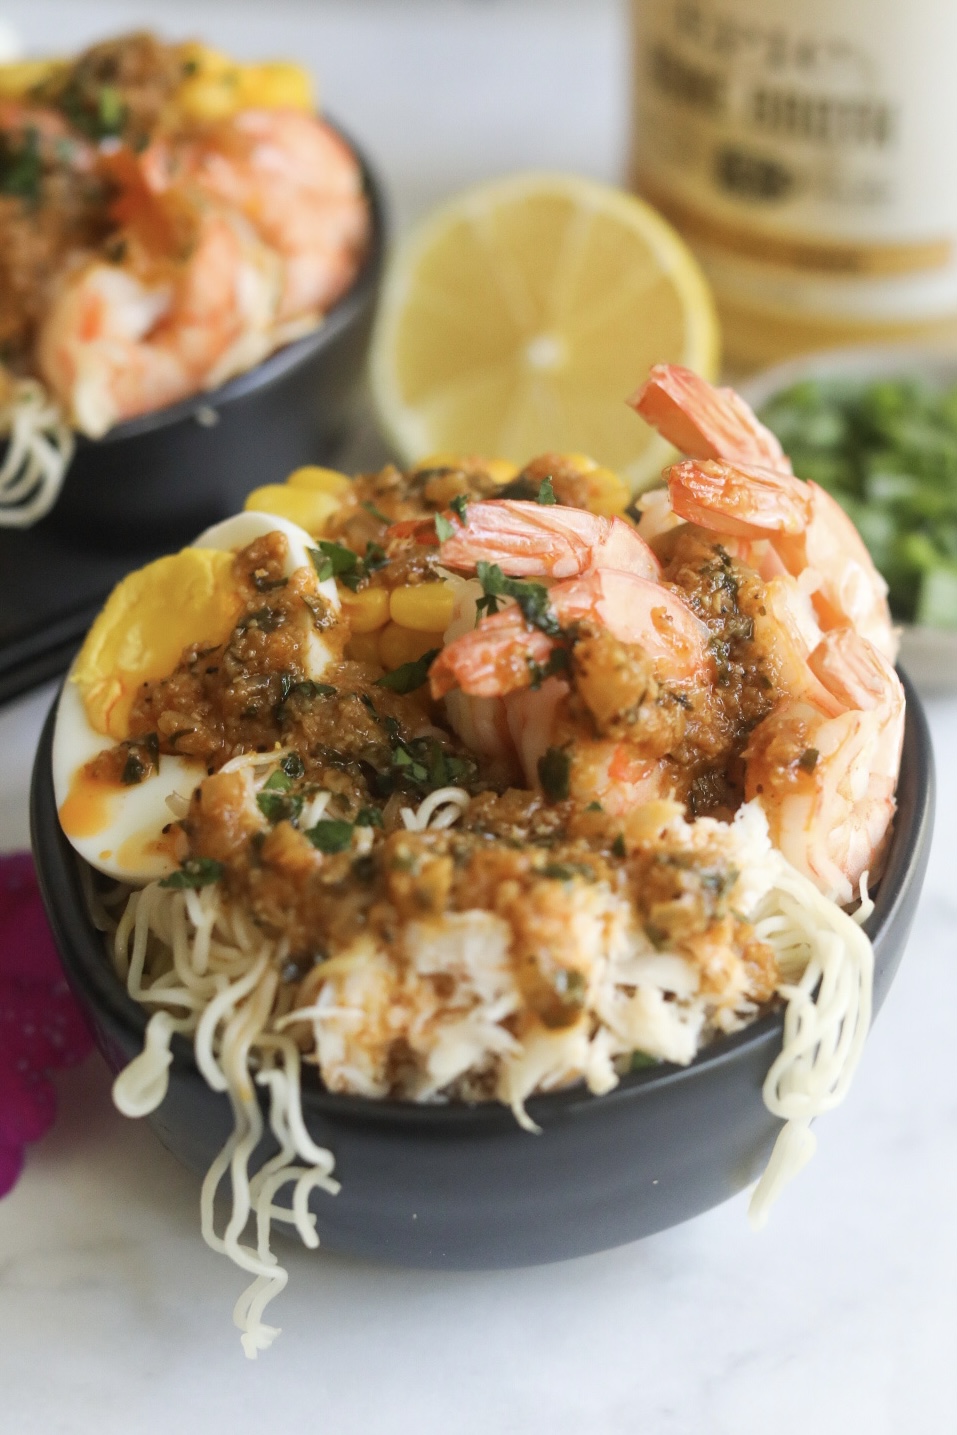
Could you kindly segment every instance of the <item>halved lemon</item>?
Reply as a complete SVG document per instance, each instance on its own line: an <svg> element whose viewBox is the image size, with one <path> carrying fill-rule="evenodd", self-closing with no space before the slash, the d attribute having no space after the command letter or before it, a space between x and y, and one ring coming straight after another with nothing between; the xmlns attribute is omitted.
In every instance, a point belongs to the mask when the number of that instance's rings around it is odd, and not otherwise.
<svg viewBox="0 0 957 1435"><path fill-rule="evenodd" d="M636 491L656 480L672 449L624 404L654 363L674 361L713 379L719 363L718 328L712 296L700 268L682 239L648 204L621 191L574 175L531 173L470 189L430 215L405 240L390 263L372 344L371 387L381 424L402 459L410 464L437 450L500 455L522 462L542 451L583 451L620 473Z"/></svg>

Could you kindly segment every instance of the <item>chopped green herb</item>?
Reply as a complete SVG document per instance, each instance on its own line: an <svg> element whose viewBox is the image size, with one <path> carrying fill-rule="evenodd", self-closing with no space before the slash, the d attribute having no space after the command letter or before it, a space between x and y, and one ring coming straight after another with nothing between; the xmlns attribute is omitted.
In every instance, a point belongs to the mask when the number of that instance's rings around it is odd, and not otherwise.
<svg viewBox="0 0 957 1435"><path fill-rule="evenodd" d="M908 379L890 378L868 383L831 379L808 381L789 388L769 401L761 415L791 456L796 474L813 480L832 493L858 527L876 565L888 582L891 611L899 619L957 630L957 386L938 388Z"/></svg>
<svg viewBox="0 0 957 1435"><path fill-rule="evenodd" d="M569 797L571 758L567 752L559 748L549 747L538 761L537 768L539 780L546 797L553 802L565 800Z"/></svg>
<svg viewBox="0 0 957 1435"><path fill-rule="evenodd" d="M313 566L320 581L335 577L352 591L356 591L369 574L382 566L389 560L381 546L371 542L367 543L365 557L361 558L353 550L332 541L318 540L318 549L308 549Z"/></svg>
<svg viewBox="0 0 957 1435"><path fill-rule="evenodd" d="M225 865L213 859L201 857L189 858L181 865L180 869L161 881L160 886L179 890L184 889L197 889L213 884L221 878Z"/></svg>
<svg viewBox="0 0 957 1435"><path fill-rule="evenodd" d="M252 576L253 585L258 592L269 592L287 586L289 581L287 577L270 578L266 569L257 569Z"/></svg>
<svg viewBox="0 0 957 1435"><path fill-rule="evenodd" d="M378 521L386 526L390 526L393 521L373 504L371 501L363 501L360 506Z"/></svg>
<svg viewBox="0 0 957 1435"><path fill-rule="evenodd" d="M593 869L586 864L578 863L549 863L540 869L540 875L552 880L569 881L578 876L584 877L593 880L595 875Z"/></svg>
<svg viewBox="0 0 957 1435"><path fill-rule="evenodd" d="M274 632L285 623L285 615L282 610L263 607L245 615L238 626L238 631L242 633L252 629L256 629L266 632Z"/></svg>
<svg viewBox="0 0 957 1435"><path fill-rule="evenodd" d="M643 1051L637 1050L631 1054L630 1065L631 1071L638 1071L654 1067L660 1064L659 1059L654 1057Z"/></svg>
<svg viewBox="0 0 957 1435"><path fill-rule="evenodd" d="M549 677L567 671L569 667L569 655L566 649L561 647L555 647L544 665L531 658L527 659L531 678L531 687L536 688L540 687L543 681Z"/></svg>
<svg viewBox="0 0 957 1435"><path fill-rule="evenodd" d="M376 685L401 694L407 694L418 689L426 682L429 668L437 656L440 650L436 648L428 651L418 659L407 662L375 681Z"/></svg>
<svg viewBox="0 0 957 1435"><path fill-rule="evenodd" d="M285 820L295 822L302 810L304 799L302 795L275 788L270 791L268 782L256 798L257 806L269 822L276 823ZM280 774L273 774L274 778Z"/></svg>
<svg viewBox="0 0 957 1435"><path fill-rule="evenodd" d="M99 91L98 104L100 128L103 136L120 134L125 116L125 107L120 93L113 87L105 85Z"/></svg>
<svg viewBox="0 0 957 1435"><path fill-rule="evenodd" d="M286 792L291 788L292 784L291 778L281 768L277 768L270 776L264 784L263 791L275 791Z"/></svg>
<svg viewBox="0 0 957 1435"><path fill-rule="evenodd" d="M798 767L803 771L807 773L813 772L819 759L819 750L815 748L807 748L803 752L798 760Z"/></svg>
<svg viewBox="0 0 957 1435"><path fill-rule="evenodd" d="M319 581L325 581L331 578L353 573L360 561L358 555L350 549L332 541L318 540L318 549L309 549L308 552Z"/></svg>
<svg viewBox="0 0 957 1435"><path fill-rule="evenodd" d="M455 530L455 526L442 514L439 513L435 515L434 523L436 534L441 544L454 536Z"/></svg>
<svg viewBox="0 0 957 1435"><path fill-rule="evenodd" d="M611 851L614 856L622 859L626 857L627 853L625 842L623 834L618 834L611 846Z"/></svg>
<svg viewBox="0 0 957 1435"><path fill-rule="evenodd" d="M39 199L43 173L39 131L31 125L24 130L21 143L17 145L15 135L9 133L0 137L0 194L17 197L33 203Z"/></svg>
<svg viewBox="0 0 957 1435"><path fill-rule="evenodd" d="M151 772L158 770L159 764L159 741L157 733L150 733L139 739L126 742L121 745L126 748L127 754L120 781L125 785L136 785L143 781Z"/></svg>
<svg viewBox="0 0 957 1435"><path fill-rule="evenodd" d="M356 827L369 827L382 828L384 824L383 816L381 810L376 807L362 807L358 813L355 820Z"/></svg>
<svg viewBox="0 0 957 1435"><path fill-rule="evenodd" d="M449 506L456 514L464 526L467 521L467 507L469 500L469 495L465 494L458 494L451 498Z"/></svg>
<svg viewBox="0 0 957 1435"><path fill-rule="evenodd" d="M586 989L586 981L583 973L575 969L560 968L554 973L553 986L556 993L565 1000L566 1004L580 1005L583 1001Z"/></svg>
<svg viewBox="0 0 957 1435"><path fill-rule="evenodd" d="M445 786L465 784L474 779L476 771L475 762L448 752L434 737L423 737L405 741L400 738L398 726L394 719L385 718L384 723L388 733L392 750L389 772L376 774L378 795L387 796L398 787L411 788L427 793Z"/></svg>
<svg viewBox="0 0 957 1435"><path fill-rule="evenodd" d="M498 565L480 561L476 564L476 574L487 598L497 599L506 595L515 599L526 621L550 636L558 636L561 632L559 623L549 603L548 590L544 585L506 577ZM496 612L497 605L488 607L488 612Z"/></svg>
<svg viewBox="0 0 957 1435"><path fill-rule="evenodd" d="M297 752L292 752L282 759L281 766L282 770L287 777L295 780L303 777L305 773L305 768L302 760L300 756Z"/></svg>
<svg viewBox="0 0 957 1435"><path fill-rule="evenodd" d="M603 808L601 803L597 801L590 801L585 810L593 812L603 812Z"/></svg>
<svg viewBox="0 0 957 1435"><path fill-rule="evenodd" d="M535 500L538 504L551 506L557 504L557 500L553 489L551 477L545 477L540 484Z"/></svg>
<svg viewBox="0 0 957 1435"><path fill-rule="evenodd" d="M312 828L306 830L305 835L315 848L326 854L335 854L346 850L351 844L353 824L347 821L334 819L319 820Z"/></svg>

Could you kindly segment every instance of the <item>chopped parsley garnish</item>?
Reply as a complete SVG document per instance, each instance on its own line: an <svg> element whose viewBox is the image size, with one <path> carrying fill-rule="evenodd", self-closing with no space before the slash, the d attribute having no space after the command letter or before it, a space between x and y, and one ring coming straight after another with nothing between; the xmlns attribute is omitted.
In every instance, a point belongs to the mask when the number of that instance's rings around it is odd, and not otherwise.
<svg viewBox="0 0 957 1435"><path fill-rule="evenodd" d="M285 792L291 788L292 784L291 778L280 768L273 772L264 784L263 791L270 791L276 790Z"/></svg>
<svg viewBox="0 0 957 1435"><path fill-rule="evenodd" d="M569 656L567 650L561 647L557 647L552 650L547 661L544 665L531 658L527 660L531 678L531 687L536 688L540 687L543 681L549 677L568 670L569 664Z"/></svg>
<svg viewBox="0 0 957 1435"><path fill-rule="evenodd" d="M363 501L360 506L379 522L386 526L390 526L393 521L379 509L370 501Z"/></svg>
<svg viewBox="0 0 957 1435"><path fill-rule="evenodd" d="M563 881L569 881L578 876L593 880L595 875L593 869L586 864L578 863L549 863L540 870L540 875L549 879Z"/></svg>
<svg viewBox="0 0 957 1435"><path fill-rule="evenodd" d="M266 632L273 632L283 625L286 619L282 610L263 607L245 615L238 627L238 632L243 633L251 629L256 629Z"/></svg>
<svg viewBox="0 0 957 1435"><path fill-rule="evenodd" d="M527 623L538 628L549 636L560 636L561 628L548 600L548 589L541 584L506 577L498 565L480 561L476 564L476 574L483 588L485 598L479 601L478 607L490 613L498 611L498 598L507 596L515 599Z"/></svg>
<svg viewBox="0 0 957 1435"><path fill-rule="evenodd" d="M810 747L805 749L799 758L797 764L800 769L806 773L810 773L814 771L820 756L818 749Z"/></svg>
<svg viewBox="0 0 957 1435"><path fill-rule="evenodd" d="M376 807L362 807L358 813L355 820L355 826L359 827L382 828L384 825L383 815L380 809Z"/></svg>
<svg viewBox="0 0 957 1435"><path fill-rule="evenodd" d="M399 694L408 694L418 689L426 682L430 666L439 653L440 649L430 649L418 659L407 662L375 681L376 685L386 688Z"/></svg>
<svg viewBox="0 0 957 1435"><path fill-rule="evenodd" d="M453 537L455 532L455 526L442 514L436 514L434 521L435 531L440 543L442 543Z"/></svg>
<svg viewBox="0 0 957 1435"><path fill-rule="evenodd" d="M549 747L538 761L537 768L539 780L546 797L553 802L563 801L569 797L571 758L567 752L559 748Z"/></svg>
<svg viewBox="0 0 957 1435"><path fill-rule="evenodd" d="M355 573L360 561L358 555L349 548L331 541L319 540L317 549L308 549L309 555L319 580L325 581L331 578Z"/></svg>
<svg viewBox="0 0 957 1435"><path fill-rule="evenodd" d="M122 784L130 786L139 784L152 772L159 769L159 741L157 733L151 733L139 740L124 743L127 753L120 780Z"/></svg>
<svg viewBox="0 0 957 1435"><path fill-rule="evenodd" d="M281 768L286 777L294 780L303 777L305 772L305 768L302 760L298 753L292 751L281 761Z"/></svg>
<svg viewBox="0 0 957 1435"><path fill-rule="evenodd" d="M557 504L557 500L553 489L551 477L545 477L540 484L535 500L538 504L551 506Z"/></svg>
<svg viewBox="0 0 957 1435"><path fill-rule="evenodd" d="M306 831L305 835L315 848L326 854L333 854L345 851L351 845L353 824L347 821L335 819L323 819Z"/></svg>
<svg viewBox="0 0 957 1435"><path fill-rule="evenodd" d="M467 506L469 502L469 494L458 494L451 498L449 506L458 517L464 526L467 521Z"/></svg>
<svg viewBox="0 0 957 1435"><path fill-rule="evenodd" d="M252 577L253 585L258 592L267 592L287 586L288 578L284 576L276 578L270 578L268 570L264 568L254 570Z"/></svg>
<svg viewBox="0 0 957 1435"><path fill-rule="evenodd" d="M303 808L303 795L291 793L287 790L280 790L276 784L271 790L268 782L256 798L257 806L269 822L276 823L285 820L295 822ZM281 774L273 774L274 779Z"/></svg>
<svg viewBox="0 0 957 1435"><path fill-rule="evenodd" d="M631 1053L630 1066L631 1071L637 1071L646 1069L660 1065L659 1059L641 1050L636 1050Z"/></svg>
<svg viewBox="0 0 957 1435"><path fill-rule="evenodd" d="M0 194L19 197L24 200L35 201L39 199L43 170L40 148L40 137L37 129L31 125L24 130L21 145L14 144L12 135L4 135L0 140Z"/></svg>
<svg viewBox="0 0 957 1435"><path fill-rule="evenodd" d="M292 674L284 673L280 679L280 706L286 702L290 696L296 695L306 699L335 696L337 692L336 687L330 684L305 680L296 679Z"/></svg>
<svg viewBox="0 0 957 1435"><path fill-rule="evenodd" d="M625 858L627 854L626 849L625 842L623 834L619 833L615 839L611 846L611 851L614 856L618 858Z"/></svg>
<svg viewBox="0 0 957 1435"><path fill-rule="evenodd" d="M357 591L360 585L372 572L381 567L387 562L387 556L380 545L368 542L364 559L343 545L328 540L318 540L318 548L308 551L319 581L336 578L352 591Z"/></svg>
<svg viewBox="0 0 957 1435"><path fill-rule="evenodd" d="M201 857L192 857L183 862L179 870L161 881L160 886L179 890L186 889L198 889L212 884L220 879L224 871L224 864L213 859Z"/></svg>
<svg viewBox="0 0 957 1435"><path fill-rule="evenodd" d="M476 766L470 759L462 758L448 752L435 738L425 737L403 741L393 736L390 773L379 775L380 786L393 784L416 788L427 793L442 787L469 782L475 776Z"/></svg>
<svg viewBox="0 0 957 1435"><path fill-rule="evenodd" d="M75 75L63 90L59 98L59 106L74 127L93 141L121 136L127 117L127 109L119 90L110 85L98 85L82 75Z"/></svg>

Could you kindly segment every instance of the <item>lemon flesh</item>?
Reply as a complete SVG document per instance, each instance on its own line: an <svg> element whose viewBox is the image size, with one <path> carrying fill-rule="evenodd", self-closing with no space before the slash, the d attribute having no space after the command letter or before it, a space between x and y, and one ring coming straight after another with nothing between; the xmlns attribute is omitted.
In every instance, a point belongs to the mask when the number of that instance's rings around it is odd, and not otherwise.
<svg viewBox="0 0 957 1435"><path fill-rule="evenodd" d="M583 450L621 474L635 491L655 481L672 451L624 402L654 363L680 363L712 379L718 368L718 329L711 292L695 260L676 232L646 203L610 187L573 176L530 174L469 190L432 214L405 240L389 268L372 345L371 383L382 427L406 464L434 451L495 452L521 461L543 451Z"/></svg>

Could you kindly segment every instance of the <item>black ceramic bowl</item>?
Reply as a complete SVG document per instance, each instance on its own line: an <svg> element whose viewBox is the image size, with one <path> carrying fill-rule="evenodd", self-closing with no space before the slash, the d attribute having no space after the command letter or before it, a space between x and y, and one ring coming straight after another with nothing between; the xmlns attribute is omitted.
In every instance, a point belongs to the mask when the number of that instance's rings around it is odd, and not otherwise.
<svg viewBox="0 0 957 1435"><path fill-rule="evenodd" d="M732 1196L759 1175L780 1125L765 1109L760 1088L782 1040L782 1017L775 1014L710 1047L687 1068L665 1066L626 1076L614 1091L597 1098L578 1088L530 1100L527 1109L543 1130L537 1136L520 1129L509 1110L496 1105L421 1106L334 1095L304 1081L303 1106L312 1138L333 1151L342 1193L314 1197L322 1243L334 1250L398 1264L451 1268L495 1268L548 1262L615 1247L681 1222ZM79 861L59 828L51 778L52 711L36 754L31 807L34 849L41 889L68 978L109 1067L117 1073L142 1047L147 1016L119 983L84 905ZM933 761L927 725L919 700L907 684L908 711L896 819L888 860L867 929L875 948L875 1009L882 1002L902 956L928 860L934 801ZM168 1095L150 1121L163 1144L194 1171L204 1174L232 1128L227 1096L211 1092L195 1066L190 1045L177 1036Z"/></svg>
<svg viewBox="0 0 957 1435"><path fill-rule="evenodd" d="M254 474L256 485L282 481L294 467L327 459L350 422L361 382L383 261L386 219L381 188L359 148L344 135L360 162L371 215L370 243L361 269L350 289L327 314L318 329L272 354L260 364L216 389L199 393L167 408L118 424L100 439L79 438L60 496L45 523L98 546L134 547L161 539L170 547L191 541L198 531L240 510Z"/></svg>

